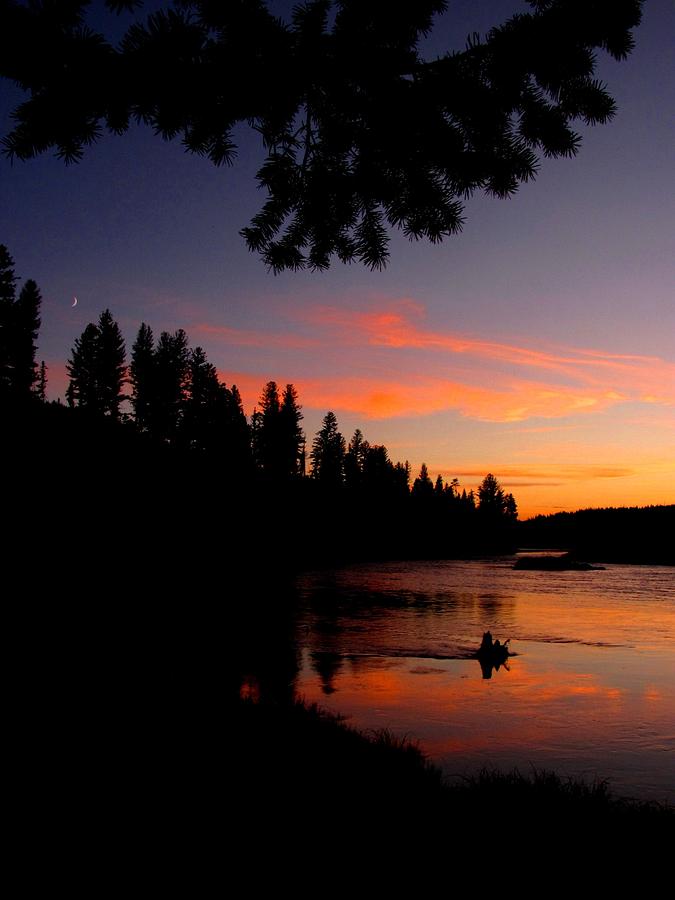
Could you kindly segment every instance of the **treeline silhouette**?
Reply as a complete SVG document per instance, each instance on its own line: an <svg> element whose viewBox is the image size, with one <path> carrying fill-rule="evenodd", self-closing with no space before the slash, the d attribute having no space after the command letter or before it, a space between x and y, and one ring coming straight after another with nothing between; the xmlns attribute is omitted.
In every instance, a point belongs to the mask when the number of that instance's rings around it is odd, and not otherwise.
<svg viewBox="0 0 675 900"><path fill-rule="evenodd" d="M64 554L87 543L87 566L98 560L110 568L110 551L124 547L174 561L196 556L213 565L226 558L248 565L264 559L263 571L330 560L393 557L453 557L513 548L517 508L513 495L505 493L493 475L487 475L477 492L461 490L457 480L431 479L425 464L413 480L409 462L392 461L385 445L370 443L358 428L348 442L341 434L334 413L328 411L308 453L296 387L268 381L250 417L246 416L237 386L223 384L201 346L191 349L186 331L162 332L156 340L149 325L141 324L127 361L124 337L108 309L76 339L67 363L69 379L65 402L45 402L47 372L35 362L40 293L34 286L29 324L3 333L3 394L11 465L22 485L24 511L33 504L69 521L65 528L55 528L53 540L71 541ZM10 296L15 283L11 258L3 247L3 317L28 307ZM18 349L21 344L24 363L19 377Z"/></svg>
<svg viewBox="0 0 675 900"><path fill-rule="evenodd" d="M518 546L534 548L559 548L571 551L580 559L595 561L675 565L675 505L658 505L642 507L594 508L535 517L517 524Z"/></svg>
<svg viewBox="0 0 675 900"><path fill-rule="evenodd" d="M70 377L67 402L89 416L127 422L153 443L195 453L225 471L234 471L250 485L264 485L269 491L292 485L309 476L313 487L304 489L304 499L330 503L334 513L347 513L349 507L360 506L359 512L367 516L368 508L387 508L398 520L406 511L416 520L415 533L424 533L430 546L448 551L443 545L444 533L452 522L464 533L474 531L474 516L488 541L501 545L518 516L514 496L505 493L493 475L487 475L475 496L473 491L460 490L457 478L447 484L439 474L433 483L425 463L412 484L409 462L391 462L386 446L369 443L358 428L348 443L340 432L335 414L328 410L313 441L307 467L306 439L300 424L303 418L297 390L288 383L282 392L275 381L267 382L248 422L237 386L221 384L216 370L201 347L190 349L186 331L162 332L156 343L151 327L142 323L132 348L131 362L126 375L124 339L109 310L103 311L97 325L89 324L76 342L67 366ZM124 384L129 383L132 414L122 414ZM325 535L331 523L324 521L321 528ZM394 534L390 537L390 546L399 544ZM342 544L336 533L332 542Z"/></svg>
<svg viewBox="0 0 675 900"><path fill-rule="evenodd" d="M14 262L6 247L0 244L0 402L5 407L21 406L36 398L44 401L46 397L46 369L43 361L38 369L36 362L36 341L41 322L40 316L41 296L36 281L28 279L17 296L17 279L14 272Z"/></svg>
<svg viewBox="0 0 675 900"><path fill-rule="evenodd" d="M128 427L155 452L168 449L182 457L186 466L197 465L210 479L209 491L226 485L227 499L250 534L272 521L282 533L288 530L287 516L292 508L297 514L291 531L293 546L286 546L284 558L309 560L370 556L442 556L511 547L518 508L512 495L505 493L493 475L486 476L477 493L459 489L457 478L446 484L440 474L433 483L424 463L412 484L409 462L392 462L385 446L370 443L358 428L348 443L340 432L335 414L328 411L307 455L299 397L293 383L281 389L274 380L266 383L248 420L236 385L223 385L202 347L190 348L186 331L162 332L156 342L151 327L141 323L126 370L124 340L108 309L102 313L97 326L89 324L74 347L68 366L70 382L67 394L68 405L90 418L107 418ZM131 413L122 413L125 383L129 385Z"/></svg>

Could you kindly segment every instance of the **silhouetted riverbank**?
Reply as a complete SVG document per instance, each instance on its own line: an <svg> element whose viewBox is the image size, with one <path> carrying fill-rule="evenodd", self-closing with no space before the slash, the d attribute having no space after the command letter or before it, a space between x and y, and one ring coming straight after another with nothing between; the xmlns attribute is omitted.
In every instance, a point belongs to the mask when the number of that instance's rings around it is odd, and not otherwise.
<svg viewBox="0 0 675 900"><path fill-rule="evenodd" d="M241 807L238 811L249 828L281 829L301 819L311 823L340 845L349 846L352 825L358 832L368 822L378 840L400 842L418 851L444 844L456 860L461 853L474 862L488 853L506 857L518 847L521 853L540 842L574 834L576 841L593 836L623 843L653 841L655 847L675 826L675 809L620 799L610 793L605 783L586 784L546 772L519 773L479 772L472 778L453 785L444 784L440 771L430 764L414 744L396 739L386 732L362 735L330 715L298 703L287 705L256 703L244 700L234 708L235 788Z"/></svg>

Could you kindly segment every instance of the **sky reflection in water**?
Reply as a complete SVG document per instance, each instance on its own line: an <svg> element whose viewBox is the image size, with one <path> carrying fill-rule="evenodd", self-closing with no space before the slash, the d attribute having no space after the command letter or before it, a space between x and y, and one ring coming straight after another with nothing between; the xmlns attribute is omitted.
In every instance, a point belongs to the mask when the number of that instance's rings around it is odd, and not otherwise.
<svg viewBox="0 0 675 900"><path fill-rule="evenodd" d="M675 572L666 568L610 566L603 572L515 572L507 559L482 562L432 562L368 565L305 575L298 582L302 605L299 633L302 661L296 691L310 701L346 715L352 724L363 729L387 728L419 740L424 750L450 774L461 774L485 765L526 770L531 766L551 768L564 775L607 778L618 794L675 801ZM515 656L486 681L477 660L469 658L487 629L503 640L510 637Z"/></svg>

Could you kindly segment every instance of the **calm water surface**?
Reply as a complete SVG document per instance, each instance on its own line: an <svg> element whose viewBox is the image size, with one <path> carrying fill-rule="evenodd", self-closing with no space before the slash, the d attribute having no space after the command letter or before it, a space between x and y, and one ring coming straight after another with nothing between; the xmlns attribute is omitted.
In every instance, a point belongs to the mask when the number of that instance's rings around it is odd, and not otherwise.
<svg viewBox="0 0 675 900"><path fill-rule="evenodd" d="M605 571L579 572L514 571L512 557L485 561L404 562L372 564L306 574L297 580L300 604L299 635L301 666L296 685L298 695L346 716L351 724L364 730L382 728L417 739L426 753L452 777L486 766L553 769L563 775L606 778L617 794L675 802L675 572L672 568L608 565ZM508 664L484 679L479 662L471 658L486 630L502 640L510 638L513 655Z"/></svg>

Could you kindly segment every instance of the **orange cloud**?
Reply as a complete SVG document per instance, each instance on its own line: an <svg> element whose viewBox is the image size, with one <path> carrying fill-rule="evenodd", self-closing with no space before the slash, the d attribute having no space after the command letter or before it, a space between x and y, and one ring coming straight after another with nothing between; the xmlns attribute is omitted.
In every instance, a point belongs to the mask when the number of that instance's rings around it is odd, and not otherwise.
<svg viewBox="0 0 675 900"><path fill-rule="evenodd" d="M347 344L361 343L397 349L424 349L444 352L456 356L472 357L478 360L506 364L524 373L533 370L550 372L570 381L603 390L606 396L618 402L627 399L637 399L647 403L675 405L675 364L656 357L612 353L596 349L556 348L546 351L523 346L480 339L448 331L428 331L418 325L424 316L424 307L409 300L401 300L382 310L365 312L318 306L305 316L313 324L339 331Z"/></svg>
<svg viewBox="0 0 675 900"><path fill-rule="evenodd" d="M561 348L538 349L423 328L424 307L410 300L401 300L376 310L361 311L332 307L315 307L297 314L304 326L316 329L312 336L198 324L195 331L229 344L269 350L276 348L299 350L295 374L284 377L296 385L306 406L350 412L372 419L419 416L454 410L464 416L492 422L515 423L534 418L550 420L597 412L626 402L675 406L675 364L656 357L612 353L600 350ZM441 354L444 372L419 376L419 360L404 351L423 350ZM323 366L323 354L329 353L339 366L350 366L352 374L345 376L334 371L327 377L302 377L302 371ZM380 347L393 352L390 361L354 351L358 346ZM259 375L247 402L254 403L267 376ZM393 379L388 376L392 368L397 373Z"/></svg>
<svg viewBox="0 0 675 900"><path fill-rule="evenodd" d="M493 422L517 422L532 417L551 418L604 409L618 402L612 393L586 387L552 386L544 383L516 381L501 389L481 387L441 378L412 377L404 381L352 376L340 379L316 379L291 378L300 393L304 405L318 409L351 412L373 419L422 416L437 412L454 410L465 416ZM223 381L236 382L247 404L256 402L266 377L238 373L222 372Z"/></svg>

